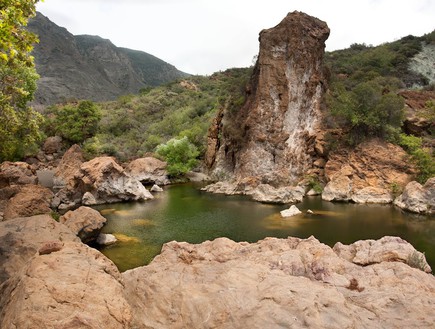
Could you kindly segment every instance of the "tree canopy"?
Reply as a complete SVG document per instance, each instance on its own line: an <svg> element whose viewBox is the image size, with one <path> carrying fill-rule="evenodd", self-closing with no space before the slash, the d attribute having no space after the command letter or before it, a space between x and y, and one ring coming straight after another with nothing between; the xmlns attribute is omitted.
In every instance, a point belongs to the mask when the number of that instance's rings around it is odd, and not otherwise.
<svg viewBox="0 0 435 329"><path fill-rule="evenodd" d="M34 43L38 41L37 36L25 29L29 18L35 16L35 6L38 0L2 0L0 6L0 161L17 159L23 156L41 137L39 126L43 120L41 115L26 104L33 99L38 77L34 65L34 60L31 54Z"/></svg>

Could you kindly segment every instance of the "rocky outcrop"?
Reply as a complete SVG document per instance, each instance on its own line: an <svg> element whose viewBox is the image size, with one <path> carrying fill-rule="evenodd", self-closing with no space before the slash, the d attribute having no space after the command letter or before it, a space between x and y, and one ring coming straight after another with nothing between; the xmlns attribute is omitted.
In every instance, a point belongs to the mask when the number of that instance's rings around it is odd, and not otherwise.
<svg viewBox="0 0 435 329"><path fill-rule="evenodd" d="M330 201L351 201L359 203L391 203L393 200L392 190L395 185L398 188L403 187L412 180L416 171L412 164L406 160L408 156L405 151L398 146L381 141L381 140L375 139L362 143L352 150L344 149L340 149L330 153L328 161L325 166L325 176L328 182L323 191L322 196L323 200Z"/></svg>
<svg viewBox="0 0 435 329"><path fill-rule="evenodd" d="M89 243L95 241L98 237L103 227L106 223L107 219L102 216L98 211L88 207L83 206L73 211L69 211L59 218L59 222L65 225L74 233L80 238L82 242Z"/></svg>
<svg viewBox="0 0 435 329"><path fill-rule="evenodd" d="M152 157L147 157L143 158L136 159L130 162L126 168L126 171L129 175L145 184L149 184L166 185L170 183L166 169L167 163Z"/></svg>
<svg viewBox="0 0 435 329"><path fill-rule="evenodd" d="M394 200L394 204L399 207L406 210L417 213L428 214L435 214L435 177L434 177L427 180L423 187L419 182L413 181L407 184L403 192L399 197Z"/></svg>
<svg viewBox="0 0 435 329"><path fill-rule="evenodd" d="M252 244L234 242L223 237L197 245L173 242L164 245L162 252L147 266L123 272L128 301L132 307L132 326L139 328L192 328L200 326L210 328L273 328L284 327L307 328L432 328L435 318L432 311L435 298L435 280L433 276L422 271L430 270L422 255L405 241L398 238L385 238L378 241L366 241L347 246L339 245L332 249L312 237L307 239L290 238L286 239L269 238ZM414 264L423 270L413 268ZM415 263L413 258L421 260Z"/></svg>
<svg viewBox="0 0 435 329"><path fill-rule="evenodd" d="M123 285L121 276L114 264L97 251L79 242L77 237L65 226L56 222L48 216L36 216L29 218L20 218L0 223L0 250L2 258L0 265L0 328L7 328L130 328L131 313L130 307L123 296Z"/></svg>
<svg viewBox="0 0 435 329"><path fill-rule="evenodd" d="M75 145L66 152L55 174L55 187L58 191L53 202L53 207L65 210L74 208L82 204L87 205L91 205L133 200L145 200L154 198L150 192L142 185L140 181L131 176L117 163L113 157L101 157L95 158L87 162L83 162L83 158L79 146Z"/></svg>
<svg viewBox="0 0 435 329"><path fill-rule="evenodd" d="M326 23L300 12L288 13L285 19L274 28L263 30L260 34L260 51L251 81L247 89L247 99L242 108L234 113L227 109L215 122L211 129L208 143L209 149L206 154L207 163L212 166L212 172L217 179L226 176L238 183L248 177L253 177L261 184L268 184L278 188L293 185L299 181L307 170L312 167L315 159L314 140L319 125L325 81L322 65L325 41L330 33Z"/></svg>
<svg viewBox="0 0 435 329"><path fill-rule="evenodd" d="M423 90L403 90L398 94L404 98L406 106L405 107L405 117L403 129L408 134L419 136L431 135L431 130L435 129L435 123L433 119L431 120L430 110L428 107L428 101L435 101L435 91Z"/></svg>

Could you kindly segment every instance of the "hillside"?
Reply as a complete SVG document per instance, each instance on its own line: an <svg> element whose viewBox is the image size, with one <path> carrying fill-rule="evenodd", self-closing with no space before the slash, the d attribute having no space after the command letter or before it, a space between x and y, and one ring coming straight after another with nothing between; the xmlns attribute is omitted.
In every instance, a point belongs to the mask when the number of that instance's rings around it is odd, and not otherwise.
<svg viewBox="0 0 435 329"><path fill-rule="evenodd" d="M28 26L30 30L39 36L40 42L35 46L33 54L35 58L37 72L41 77L39 81L34 103L44 105L48 105L75 99L86 99L96 101L106 101L115 99L119 96L132 93L137 93L144 88L161 85L176 79L187 76L187 74L178 70L173 66L145 52L116 47L108 40L95 36L84 35L74 36L64 28L58 26L38 12L36 17L31 20Z"/></svg>

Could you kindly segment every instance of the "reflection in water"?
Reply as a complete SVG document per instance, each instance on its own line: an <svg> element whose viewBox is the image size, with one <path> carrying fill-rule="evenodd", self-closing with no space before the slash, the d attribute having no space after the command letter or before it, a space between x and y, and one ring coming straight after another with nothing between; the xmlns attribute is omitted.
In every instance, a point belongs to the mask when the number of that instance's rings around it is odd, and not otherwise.
<svg viewBox="0 0 435 329"><path fill-rule="evenodd" d="M105 248L101 251L116 263L121 271L149 263L160 252L162 244L173 240L197 243L223 236L238 241L255 242L268 236L283 238L290 236L306 238L312 235L324 243L332 246L339 241L346 244L362 239L377 239L386 235L399 236L413 244L416 249L425 252L429 263L435 269L435 219L422 216L418 216L403 212L391 205L364 205L324 202L318 197L308 197L296 206L304 213L284 220L278 213L289 205L273 205L254 202L245 197L216 195L202 192L191 184L166 187L163 193L155 194L156 199L144 202L114 204L96 207L109 221L103 231L107 233L114 233L118 237L123 237L115 244ZM306 213L310 209L314 214Z"/></svg>

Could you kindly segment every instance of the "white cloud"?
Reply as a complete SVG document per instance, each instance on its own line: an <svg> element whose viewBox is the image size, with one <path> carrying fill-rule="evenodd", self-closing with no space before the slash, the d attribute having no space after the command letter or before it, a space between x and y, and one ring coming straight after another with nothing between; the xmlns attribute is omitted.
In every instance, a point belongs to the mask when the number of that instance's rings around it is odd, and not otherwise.
<svg viewBox="0 0 435 329"><path fill-rule="evenodd" d="M338 0L323 1L319 0L202 0L115 0L47 0L37 4L37 9L57 24L67 28L72 34L93 34L109 39L116 45L146 51L176 66L181 70L191 73L206 74L231 67L250 66L252 58L258 51L258 33L263 29L272 27L279 23L289 11L299 10L325 21L331 29L331 34L326 44L328 50L344 48L355 42L375 45L391 41L410 34L419 35L430 32L434 29L435 1L429 0L362 0L358 1Z"/></svg>

